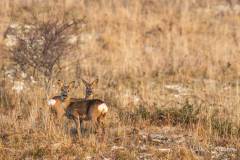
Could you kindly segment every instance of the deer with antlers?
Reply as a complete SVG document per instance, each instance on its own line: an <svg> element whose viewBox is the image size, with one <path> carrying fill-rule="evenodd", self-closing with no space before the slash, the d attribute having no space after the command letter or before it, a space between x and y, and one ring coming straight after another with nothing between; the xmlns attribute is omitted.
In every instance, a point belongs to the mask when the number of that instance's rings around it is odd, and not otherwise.
<svg viewBox="0 0 240 160"><path fill-rule="evenodd" d="M75 81L74 81L71 82L67 85L60 80L59 79L57 83L60 87L60 95L52 97L52 98L48 100L48 104L51 108L52 111L55 112L56 115L58 119L60 119L65 115L65 111L66 107L72 103L72 102L77 101L82 99L72 98L71 99L68 95L70 91L71 90L73 89L75 85Z"/></svg>
<svg viewBox="0 0 240 160"><path fill-rule="evenodd" d="M83 121L91 121L93 126L98 128L101 124L103 130L103 134L105 131L104 126L103 119L108 111L108 108L105 102L101 100L97 99L87 99L92 93L93 90L89 87L91 87L99 81L97 80L93 81L92 83L88 83L88 82L84 80L85 81L84 83L86 87L86 92L85 99L71 99L68 95L68 94L73 87L74 82L69 83L69 85L61 85L61 93L59 97L54 98L54 97L48 101L49 106L54 106L58 116L66 115L67 117L68 118L74 120L77 130L78 136L81 131L82 131L82 127Z"/></svg>
<svg viewBox="0 0 240 160"><path fill-rule="evenodd" d="M93 96L94 88L97 84L98 82L98 78L96 79L95 80L91 82L90 82L85 81L87 80L81 79L85 86L85 99L88 99L92 94Z"/></svg>
<svg viewBox="0 0 240 160"><path fill-rule="evenodd" d="M63 82L60 80L57 81L57 84L60 88L60 95L52 97L49 101L48 99L48 105L51 106L52 111L54 111L58 118L58 119L62 118L65 113L64 110L65 107L71 103L75 101L79 101L88 99L92 94L93 96L94 88L97 84L98 83L98 79L96 79L90 83L85 80L81 78L81 79L85 86L85 98L71 98L69 97L68 96L69 91L74 87L76 87L76 85L75 81L70 82L67 86L64 82ZM69 98L67 99L66 99L67 97Z"/></svg>

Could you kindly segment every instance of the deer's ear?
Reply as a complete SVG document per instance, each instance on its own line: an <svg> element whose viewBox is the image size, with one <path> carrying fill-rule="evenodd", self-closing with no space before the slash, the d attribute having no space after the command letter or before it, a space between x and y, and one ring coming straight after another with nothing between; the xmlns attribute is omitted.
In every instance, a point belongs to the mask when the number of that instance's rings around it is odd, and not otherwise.
<svg viewBox="0 0 240 160"><path fill-rule="evenodd" d="M78 88L80 86L80 82L79 81L75 81L75 88Z"/></svg>
<svg viewBox="0 0 240 160"><path fill-rule="evenodd" d="M91 86L96 86L98 83L99 79L98 78L94 80L91 84Z"/></svg>
<svg viewBox="0 0 240 160"><path fill-rule="evenodd" d="M64 83L59 79L57 82L57 85L60 87L62 87Z"/></svg>
<svg viewBox="0 0 240 160"><path fill-rule="evenodd" d="M88 86L89 84L87 81L82 78L81 79L85 86Z"/></svg>
<svg viewBox="0 0 240 160"><path fill-rule="evenodd" d="M75 81L73 81L69 83L69 88L71 88L71 89L75 87L76 85L75 86Z"/></svg>

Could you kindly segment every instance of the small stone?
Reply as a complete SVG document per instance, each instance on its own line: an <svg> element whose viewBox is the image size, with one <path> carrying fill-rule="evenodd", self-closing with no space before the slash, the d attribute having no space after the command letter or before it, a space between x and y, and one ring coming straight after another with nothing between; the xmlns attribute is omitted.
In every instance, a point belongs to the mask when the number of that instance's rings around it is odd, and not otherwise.
<svg viewBox="0 0 240 160"><path fill-rule="evenodd" d="M153 134L149 134L148 137L150 141L151 139L151 141L163 144L168 143L169 140L168 137L165 136L161 134L155 133Z"/></svg>
<svg viewBox="0 0 240 160"><path fill-rule="evenodd" d="M169 148L159 148L158 151L163 153L167 153L166 152L168 153L171 152L171 149Z"/></svg>
<svg viewBox="0 0 240 160"><path fill-rule="evenodd" d="M152 154L145 153L141 153L143 154L140 154L139 159L148 160L149 159L150 160L152 156Z"/></svg>
<svg viewBox="0 0 240 160"><path fill-rule="evenodd" d="M237 153L237 149L235 148L226 147L218 146L219 147L215 147L213 151L211 152L213 160L214 159L232 159L230 158L238 155L236 155Z"/></svg>
<svg viewBox="0 0 240 160"><path fill-rule="evenodd" d="M121 146L114 146L110 149L113 151L114 150L121 150L125 148Z"/></svg>
<svg viewBox="0 0 240 160"><path fill-rule="evenodd" d="M236 153L237 151L237 149L235 148L230 148L224 147L218 146L220 147L216 147L215 150L218 152L233 153Z"/></svg>

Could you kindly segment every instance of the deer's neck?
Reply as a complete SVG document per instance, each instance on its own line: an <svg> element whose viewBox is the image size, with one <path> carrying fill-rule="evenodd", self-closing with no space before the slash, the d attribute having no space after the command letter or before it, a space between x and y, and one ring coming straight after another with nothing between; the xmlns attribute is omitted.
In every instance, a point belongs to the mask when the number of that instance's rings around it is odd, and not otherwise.
<svg viewBox="0 0 240 160"><path fill-rule="evenodd" d="M71 98L68 96L66 97L62 100L61 106L64 110L69 106L71 102Z"/></svg>

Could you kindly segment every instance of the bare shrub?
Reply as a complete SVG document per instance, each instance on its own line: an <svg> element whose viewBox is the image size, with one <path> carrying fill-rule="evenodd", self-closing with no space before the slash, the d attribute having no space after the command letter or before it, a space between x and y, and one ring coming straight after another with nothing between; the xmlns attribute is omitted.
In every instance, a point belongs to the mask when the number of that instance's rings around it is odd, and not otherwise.
<svg viewBox="0 0 240 160"><path fill-rule="evenodd" d="M78 26L78 24L82 23L82 20L78 21L71 21L65 22L57 20L56 21L38 22L33 26L31 32L25 32L24 30L22 35L17 35L18 45L9 51L11 51L11 59L19 65L22 69L31 68L41 73L45 76L49 78L52 76L54 67L59 61L61 57L65 54L69 53L74 46L67 43L69 37L66 35L72 34L76 31L74 27Z"/></svg>
<svg viewBox="0 0 240 160"><path fill-rule="evenodd" d="M29 20L23 19L23 20L18 17L19 21L21 21L13 25L10 24L6 32L5 31L6 36L11 35L15 41L15 44L9 47L10 55L10 59L14 62L20 67L23 72L29 72L33 75L37 74L42 76L46 78L47 82L52 79L52 77L57 75L61 69L60 65L60 61L63 57L68 55L72 52L78 47L78 37L81 33L85 22L85 18L76 19L71 17L69 18L64 15L56 18L52 17L46 20L38 17L34 10L25 10L31 15Z"/></svg>

